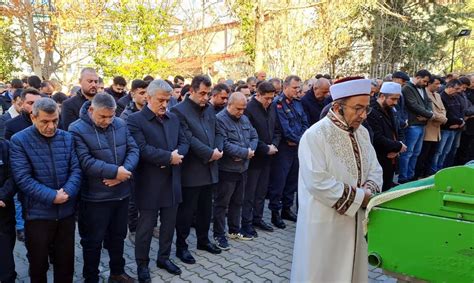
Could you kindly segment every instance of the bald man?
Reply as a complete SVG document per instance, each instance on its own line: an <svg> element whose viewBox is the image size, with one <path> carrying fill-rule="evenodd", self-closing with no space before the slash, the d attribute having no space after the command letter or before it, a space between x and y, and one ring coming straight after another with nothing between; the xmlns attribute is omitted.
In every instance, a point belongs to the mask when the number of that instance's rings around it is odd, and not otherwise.
<svg viewBox="0 0 474 283"><path fill-rule="evenodd" d="M61 115L61 119L62 125L59 126L63 129L67 131L70 124L79 118L79 113L82 106L86 101L91 101L93 97L97 94L97 87L99 82L99 78L97 74L95 69L91 68L84 68L81 72L79 81L81 88L76 94L63 102L62 106Z"/></svg>
<svg viewBox="0 0 474 283"><path fill-rule="evenodd" d="M301 100L302 105L305 112L308 118L308 123L309 121L310 126L314 124L319 120L321 112L325 105L325 100L329 95L329 88L331 84L329 80L325 78L320 78L318 79L314 79L312 86L306 93Z"/></svg>
<svg viewBox="0 0 474 283"><path fill-rule="evenodd" d="M225 228L225 218L227 212L228 234L231 239L244 240L252 240L251 236L241 234L240 227L240 220L245 187L247 178L247 171L250 159L254 157L255 151L257 147L258 139L257 133L248 119L244 114L247 103L247 99L245 95L239 92L235 92L230 97L226 109L220 112L216 115L217 123L217 136L223 140L223 157L219 163L219 180L214 198L214 224L213 228L216 245L222 250L229 250L230 248L226 237Z"/></svg>
<svg viewBox="0 0 474 283"><path fill-rule="evenodd" d="M258 82L259 81L265 81L266 79L266 72L262 70L260 71L258 71L255 75L255 76Z"/></svg>

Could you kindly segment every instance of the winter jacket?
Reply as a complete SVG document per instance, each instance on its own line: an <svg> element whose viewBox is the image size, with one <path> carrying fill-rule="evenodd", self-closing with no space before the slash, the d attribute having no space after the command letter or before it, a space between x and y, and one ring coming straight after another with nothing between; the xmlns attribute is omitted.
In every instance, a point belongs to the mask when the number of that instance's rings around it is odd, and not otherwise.
<svg viewBox="0 0 474 283"><path fill-rule="evenodd" d="M97 202L121 200L130 196L131 184L130 180L125 181L113 187L109 187L103 183L103 179L116 179L119 166L124 166L128 171L132 172L136 168L139 158L139 150L133 138L129 132L125 121L117 117L114 118L112 123L105 129L96 126L90 117L88 112L91 102L86 102L81 109L80 119L70 125L69 130L73 135L75 141L76 149L83 173L84 180L81 195L81 200Z"/></svg>
<svg viewBox="0 0 474 283"><path fill-rule="evenodd" d="M26 215L26 220L44 219L45 220L56 220L65 218L74 214L76 201L80 189L81 181L81 172L76 153L74 149L74 140L70 133L58 129L55 135L50 138L45 137L39 133L35 126L31 126L16 134L11 138L10 147L10 162L15 183L23 194L23 205ZM69 196L69 200L62 204L53 204L57 191L62 187Z"/></svg>
<svg viewBox="0 0 474 283"><path fill-rule="evenodd" d="M217 134L223 137L223 147L224 155L219 161L219 170L222 171L236 173L242 173L246 171L249 165L248 152L249 148L255 151L257 147L258 140L258 136L256 131L253 127L248 118L244 115L239 118L233 117L226 109L216 114L217 122Z"/></svg>

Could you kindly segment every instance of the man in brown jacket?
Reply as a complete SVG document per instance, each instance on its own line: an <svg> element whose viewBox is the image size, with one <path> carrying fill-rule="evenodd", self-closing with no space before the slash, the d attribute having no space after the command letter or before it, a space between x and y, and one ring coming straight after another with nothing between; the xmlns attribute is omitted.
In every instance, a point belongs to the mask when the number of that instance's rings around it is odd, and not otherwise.
<svg viewBox="0 0 474 283"><path fill-rule="evenodd" d="M436 151L437 145L441 138L441 131L440 129L441 125L445 124L447 120L446 115L446 110L438 92L441 82L441 77L432 75L426 88L427 94L431 100L432 106L432 110L434 114L434 118L428 121L425 130L424 138L421 152L416 164L415 175L415 179L426 177L429 175L432 159Z"/></svg>

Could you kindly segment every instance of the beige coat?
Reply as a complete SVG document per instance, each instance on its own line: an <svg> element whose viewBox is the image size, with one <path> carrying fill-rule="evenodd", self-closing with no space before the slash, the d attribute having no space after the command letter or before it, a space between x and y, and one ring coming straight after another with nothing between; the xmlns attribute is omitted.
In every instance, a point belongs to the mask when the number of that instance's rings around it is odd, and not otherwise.
<svg viewBox="0 0 474 283"><path fill-rule="evenodd" d="M432 93L427 90L427 96L431 99L432 103L432 110L434 114L434 118L428 121L426 126L425 131L424 141L431 141L436 142L440 141L441 133L440 126L447 122L446 114L446 110L443 103L440 95L436 92Z"/></svg>

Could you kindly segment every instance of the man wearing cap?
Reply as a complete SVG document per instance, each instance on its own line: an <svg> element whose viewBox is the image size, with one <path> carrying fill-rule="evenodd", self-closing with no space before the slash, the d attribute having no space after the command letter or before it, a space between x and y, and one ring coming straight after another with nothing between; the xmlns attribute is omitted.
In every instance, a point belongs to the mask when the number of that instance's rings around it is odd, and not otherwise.
<svg viewBox="0 0 474 283"><path fill-rule="evenodd" d="M377 160L375 151L371 145L368 130L361 125L370 110L370 96L371 84L369 79L346 78L331 86L330 92L334 102L328 114L304 133L300 142L298 155L300 160L298 195L299 199L299 211L297 223L291 278L291 282L368 282L367 246L362 229L363 210L373 193L380 192L382 185L382 170Z"/></svg>
<svg viewBox="0 0 474 283"><path fill-rule="evenodd" d="M368 121L374 133L374 147L377 154L377 158L383 169L383 184L382 191L385 191L389 189L393 186L393 180L397 158L400 152L406 151L406 147L400 140L400 135L397 121L393 109L398 102L401 95L401 88L400 84L392 82L384 82L381 88L379 97L372 104L373 111L368 116Z"/></svg>

